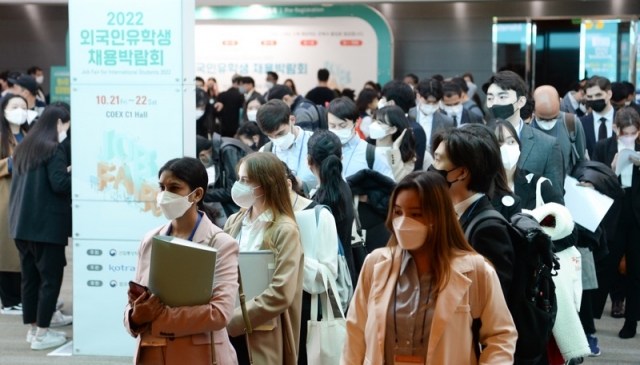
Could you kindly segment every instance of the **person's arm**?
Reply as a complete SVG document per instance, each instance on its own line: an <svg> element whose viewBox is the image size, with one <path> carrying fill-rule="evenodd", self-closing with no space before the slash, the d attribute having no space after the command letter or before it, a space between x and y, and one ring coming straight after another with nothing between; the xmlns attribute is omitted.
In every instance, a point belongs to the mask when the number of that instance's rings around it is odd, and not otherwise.
<svg viewBox="0 0 640 365"><path fill-rule="evenodd" d="M547 178L551 181L553 186L560 194L564 194L564 161L561 149L556 141L554 141L548 154L546 163L545 164L545 168L542 175Z"/></svg>
<svg viewBox="0 0 640 365"><path fill-rule="evenodd" d="M46 167L49 181L53 191L59 194L71 194L71 175L68 171L68 167L65 154L61 146L59 145L50 159L46 162Z"/></svg>
<svg viewBox="0 0 640 365"><path fill-rule="evenodd" d="M368 317L368 301L372 284L372 279L374 267L377 262L376 255L375 251L372 255L368 255L364 262L360 276L347 313L346 328L346 336L340 363L342 365L361 365L364 363L366 350L367 345L365 341L365 330Z"/></svg>
<svg viewBox="0 0 640 365"><path fill-rule="evenodd" d="M295 225L287 223L280 223L283 227L277 228L272 241L276 247L275 260L275 269L272 280L268 288L255 298L247 300L246 309L252 326L257 327L278 316L291 307L297 292L302 290L303 260L303 251L298 229ZM241 308L237 307L234 311L232 318L227 327L230 336L235 337L245 333L245 324Z"/></svg>
<svg viewBox="0 0 640 365"><path fill-rule="evenodd" d="M151 323L151 332L153 336L161 336L178 337L221 330L227 326L234 310L236 295L238 291L238 280L237 275L239 246L236 241L227 235L221 233L215 238L222 241L221 246L215 245L218 250L216 261L213 295L209 303L203 305L188 307L167 308Z"/></svg>
<svg viewBox="0 0 640 365"><path fill-rule="evenodd" d="M585 161L586 147L586 138L583 126L578 117L576 115L575 129L576 127L576 140L575 145L578 155L578 163ZM570 175L571 171L568 171L566 173Z"/></svg>
<svg viewBox="0 0 640 365"><path fill-rule="evenodd" d="M313 254L305 254L304 259L304 271L303 288L307 293L314 294L319 294L325 291L322 275L327 272L332 274L335 279L337 276L338 262L337 264L338 246L337 230L334 217L328 210L323 208L320 212L319 218L316 244Z"/></svg>
<svg viewBox="0 0 640 365"><path fill-rule="evenodd" d="M508 295L513 276L515 256L512 242L508 231L508 227L502 222L491 219L480 223L469 240L474 249L494 265L503 292L505 297Z"/></svg>
<svg viewBox="0 0 640 365"><path fill-rule="evenodd" d="M517 339L517 331L509 310L507 306L502 292L500 289L500 283L495 272L488 263L484 263L484 268L478 270L477 276L479 281L478 285L483 287L482 296L478 299L484 302L484 306L480 317L482 324L479 331L479 336L480 342L484 347L477 364L484 365L514 364L514 356Z"/></svg>
<svg viewBox="0 0 640 365"><path fill-rule="evenodd" d="M137 283L143 283L143 279L140 273L142 265L144 260L149 260L150 250L148 246L150 242L147 236L141 240L138 252L138 258L136 266L136 272L133 281ZM131 319L131 315L133 308L131 301L129 301L125 308L124 313L124 326L127 332L134 338L148 329L149 323L142 326L136 326L132 323ZM144 263L145 267L149 263Z"/></svg>

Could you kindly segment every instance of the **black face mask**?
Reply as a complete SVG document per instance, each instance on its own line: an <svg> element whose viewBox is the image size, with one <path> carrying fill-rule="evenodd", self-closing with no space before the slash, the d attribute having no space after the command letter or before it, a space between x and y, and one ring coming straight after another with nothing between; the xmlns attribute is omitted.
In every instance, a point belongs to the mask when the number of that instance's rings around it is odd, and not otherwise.
<svg viewBox="0 0 640 365"><path fill-rule="evenodd" d="M447 177L449 173L457 169L459 167L456 167L450 170L441 170L437 169L432 165L430 165L427 170L433 172L440 174L445 180L446 181L449 188L451 187L453 183L457 182L459 180L455 180L452 182L450 182Z"/></svg>
<svg viewBox="0 0 640 365"><path fill-rule="evenodd" d="M504 119L506 120L515 114L515 109L513 105L514 104L509 104L505 105L494 105L490 108L492 113L495 118L500 119Z"/></svg>
<svg viewBox="0 0 640 365"><path fill-rule="evenodd" d="M586 105L592 109L594 111L598 113L602 112L606 107L607 105L606 101L603 99L597 99L595 100L589 100Z"/></svg>

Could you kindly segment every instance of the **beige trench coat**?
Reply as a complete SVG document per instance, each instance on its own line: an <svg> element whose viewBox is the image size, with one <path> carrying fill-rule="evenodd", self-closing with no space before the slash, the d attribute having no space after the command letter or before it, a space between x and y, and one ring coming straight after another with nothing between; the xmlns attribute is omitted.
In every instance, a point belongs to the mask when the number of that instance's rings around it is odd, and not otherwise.
<svg viewBox="0 0 640 365"><path fill-rule="evenodd" d="M8 158L0 159L0 271L11 272L21 272L21 268L19 254L14 241L9 234L9 226L8 219L10 187L11 183L11 175L8 171ZM11 155L13 152L13 148L18 144L12 136Z"/></svg>

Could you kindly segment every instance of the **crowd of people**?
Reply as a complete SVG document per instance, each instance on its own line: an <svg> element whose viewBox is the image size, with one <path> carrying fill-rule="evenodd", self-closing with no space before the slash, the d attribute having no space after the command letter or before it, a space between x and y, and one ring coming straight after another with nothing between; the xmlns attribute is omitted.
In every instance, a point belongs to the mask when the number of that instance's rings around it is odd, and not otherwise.
<svg viewBox="0 0 640 365"><path fill-rule="evenodd" d="M168 161L158 172L160 192L156 200L168 224L149 231L141 243L134 281L147 286L153 235L170 235L209 245L219 250L211 302L199 306L170 308L150 291L138 297L131 292L124 313L124 326L137 341L135 364L211 363L228 364L316 364L319 345L324 363L357 364L410 363L485 364L579 364L584 356L600 356L595 320L601 317L609 295L613 302L611 316L625 319L618 336L623 339L634 338L640 314L640 249L633 239L640 230L640 211L635 202L640 179L640 108L635 102L635 86L596 76L577 82L563 97L549 84L530 91L521 77L512 71L499 71L477 86L471 74L447 78L437 75L422 79L413 74L381 85L368 81L359 92L331 89L329 70L318 70L318 85L303 97L290 79L281 84L275 72L266 73L267 92L259 94L252 77L235 75L231 89L220 92L215 79L196 78L197 158L184 157ZM29 328L27 340L33 349L51 348L65 342L64 334L48 328L70 323L57 304L65 261L64 248L70 235L70 189L69 106L58 102L39 110L38 76L7 77L0 122L0 193L4 198L0 218L7 228L0 237L0 290L3 314L21 314ZM568 177L615 200L595 232L575 223L563 200ZM268 289L237 307L238 288L252 277L238 271L238 256L258 249L274 252L274 270ZM529 244L547 260L539 269L534 288L523 264L529 262L521 246ZM549 323L525 324L521 302L526 295ZM335 320L338 336L321 336L313 323ZM308 211L314 223L302 225ZM48 211L34 209L47 201ZM528 235L516 234L526 226Z"/></svg>

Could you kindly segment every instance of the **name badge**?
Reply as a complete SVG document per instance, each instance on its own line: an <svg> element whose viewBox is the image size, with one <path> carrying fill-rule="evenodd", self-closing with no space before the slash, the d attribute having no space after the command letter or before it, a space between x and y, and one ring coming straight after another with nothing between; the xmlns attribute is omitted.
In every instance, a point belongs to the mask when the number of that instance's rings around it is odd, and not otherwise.
<svg viewBox="0 0 640 365"><path fill-rule="evenodd" d="M413 365L420 364L424 365L425 363L425 358L421 356L415 356L399 355L395 355L394 358L394 365Z"/></svg>

